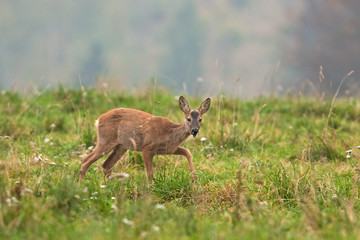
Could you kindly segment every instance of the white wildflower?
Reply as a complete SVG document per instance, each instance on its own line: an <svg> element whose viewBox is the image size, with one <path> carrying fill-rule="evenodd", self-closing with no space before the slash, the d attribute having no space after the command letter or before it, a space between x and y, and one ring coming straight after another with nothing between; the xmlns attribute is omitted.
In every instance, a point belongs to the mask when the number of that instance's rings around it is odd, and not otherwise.
<svg viewBox="0 0 360 240"><path fill-rule="evenodd" d="M51 129L54 129L56 127L55 123L52 123L50 126Z"/></svg>
<svg viewBox="0 0 360 240"><path fill-rule="evenodd" d="M94 148L94 146L90 146L89 145L88 150L93 150Z"/></svg>
<svg viewBox="0 0 360 240"><path fill-rule="evenodd" d="M207 139L204 137L203 137L199 140L202 142L206 141Z"/></svg>
<svg viewBox="0 0 360 240"><path fill-rule="evenodd" d="M352 157L348 154L349 155L346 155L347 160L348 159Z"/></svg>
<svg viewBox="0 0 360 240"><path fill-rule="evenodd" d="M100 185L101 190L102 189L106 188L106 185Z"/></svg>
<svg viewBox="0 0 360 240"><path fill-rule="evenodd" d="M111 207L112 211L116 212L118 208L117 207L115 204L112 204Z"/></svg>
<svg viewBox="0 0 360 240"><path fill-rule="evenodd" d="M119 180L124 180L128 178L129 178L130 175L127 173L119 173L111 175L107 178L110 180L117 178L121 179Z"/></svg>
<svg viewBox="0 0 360 240"><path fill-rule="evenodd" d="M93 192L92 195L95 196L93 195L98 195L98 192Z"/></svg>
<svg viewBox="0 0 360 240"><path fill-rule="evenodd" d="M115 197L111 197L112 201L113 200L117 199Z"/></svg>
<svg viewBox="0 0 360 240"><path fill-rule="evenodd" d="M122 222L127 225L132 226L134 225L134 222L126 218L124 218L123 217Z"/></svg>
<svg viewBox="0 0 360 240"><path fill-rule="evenodd" d="M28 188L24 188L22 192L25 194L33 194L33 191L32 190Z"/></svg>
<svg viewBox="0 0 360 240"><path fill-rule="evenodd" d="M46 143L50 142L50 139L49 138L45 138L44 141Z"/></svg>
<svg viewBox="0 0 360 240"><path fill-rule="evenodd" d="M155 207L155 209L166 210L166 207L164 205L160 204L156 204Z"/></svg>
<svg viewBox="0 0 360 240"><path fill-rule="evenodd" d="M156 225L152 225L152 230L156 232L160 231L160 227Z"/></svg>
<svg viewBox="0 0 360 240"><path fill-rule="evenodd" d="M352 153L352 150L347 150L346 153Z"/></svg>

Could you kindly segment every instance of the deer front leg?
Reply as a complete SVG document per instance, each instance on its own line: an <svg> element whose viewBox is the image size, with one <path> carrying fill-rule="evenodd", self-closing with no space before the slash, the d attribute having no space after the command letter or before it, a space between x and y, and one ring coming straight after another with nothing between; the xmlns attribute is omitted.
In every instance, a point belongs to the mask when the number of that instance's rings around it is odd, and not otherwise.
<svg viewBox="0 0 360 240"><path fill-rule="evenodd" d="M178 147L176 151L172 154L179 155L181 155L186 157L188 161L189 165L189 169L191 173L191 177L194 179L196 179L195 168L192 160L192 156L189 150L186 149L181 147Z"/></svg>
<svg viewBox="0 0 360 240"><path fill-rule="evenodd" d="M143 150L142 153L144 161L146 172L146 173L148 180L148 184L150 185L152 184L152 180L154 172L153 167L153 156L154 156L153 152L147 150Z"/></svg>

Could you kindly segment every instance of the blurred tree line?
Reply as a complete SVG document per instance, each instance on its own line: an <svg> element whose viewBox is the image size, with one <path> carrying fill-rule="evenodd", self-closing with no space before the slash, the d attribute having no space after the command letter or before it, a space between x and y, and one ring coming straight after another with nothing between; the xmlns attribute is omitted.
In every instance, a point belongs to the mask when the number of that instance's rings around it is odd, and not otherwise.
<svg viewBox="0 0 360 240"><path fill-rule="evenodd" d="M359 45L360 2L353 0L324 0L293 2L282 0L239 1L235 0L221 1L209 0L168 2L163 0L105 1L90 0L76 1L65 0L56 2L45 0L30 1L22 0L3 0L0 4L0 53L0 88L22 88L24 82L31 82L38 86L43 87L50 83L54 86L59 82L77 87L81 84L85 86L95 86L102 78L114 89L124 89L130 87L141 87L151 78L156 78L158 83L176 91L185 91L190 94L223 92L236 95L247 96L275 92L283 93L290 89L307 92L316 91L332 92L344 75L351 70L356 70L348 83L357 84L359 79L357 72L360 54ZM321 65L325 78L324 82L319 82L318 76Z"/></svg>
<svg viewBox="0 0 360 240"><path fill-rule="evenodd" d="M317 94L330 93L334 93L342 78L346 76L352 69L356 72L348 78L345 95L353 95L359 93L360 61L360 16L359 12L360 8L360 1L354 0L345 0L341 1L331 0L319 0L313 1L307 0L305 3L303 12L294 23L289 32L294 37L292 41L284 42L284 61L286 65L284 67L286 73L283 82L285 88L291 87L301 89L305 92L317 92Z"/></svg>

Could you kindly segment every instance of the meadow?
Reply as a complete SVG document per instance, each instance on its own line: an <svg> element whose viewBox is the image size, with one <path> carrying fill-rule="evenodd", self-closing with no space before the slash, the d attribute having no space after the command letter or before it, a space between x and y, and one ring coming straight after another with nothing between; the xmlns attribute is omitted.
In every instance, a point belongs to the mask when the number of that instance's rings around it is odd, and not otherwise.
<svg viewBox="0 0 360 240"><path fill-rule="evenodd" d="M203 124L197 137L189 137L184 146L192 152L197 173L197 183L192 183L186 159L178 156L158 156L154 158L155 173L153 184L148 187L141 153L128 151L114 168L112 172L129 174L128 178L105 179L101 166L105 156L93 164L87 173L83 183L79 184L80 159L90 152L96 142L95 121L99 115L113 108L128 107L139 109L160 116L165 116L175 122L183 121L183 115L178 105L178 97L159 89L151 89L133 94L90 89L75 90L61 87L54 90L43 90L29 96L2 90L0 99L0 239L270 239L360 239L360 204L359 200L360 180L360 100L356 98L321 98L296 96L264 97L248 100L229 98L221 95L212 97L212 104L209 111L203 118ZM198 107L203 99L192 97L186 97L193 109Z"/></svg>

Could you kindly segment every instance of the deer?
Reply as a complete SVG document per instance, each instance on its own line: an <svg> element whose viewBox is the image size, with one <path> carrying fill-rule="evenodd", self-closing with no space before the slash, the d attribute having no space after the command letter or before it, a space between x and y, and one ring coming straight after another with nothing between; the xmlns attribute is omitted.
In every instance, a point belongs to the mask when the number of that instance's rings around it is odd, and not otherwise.
<svg viewBox="0 0 360 240"><path fill-rule="evenodd" d="M113 109L103 114L97 119L95 124L97 131L97 142L95 147L91 153L82 159L80 171L80 182L82 182L89 167L96 161L103 156L112 151L103 163L102 166L105 177L110 178L113 166L117 163L127 150L137 151L142 152L142 155L145 167L148 184L151 185L154 173L153 166L153 157L156 155L178 155L185 156L188 162L190 173L192 178L196 178L195 169L190 151L180 146L191 134L194 138L198 134L202 121L202 116L209 110L211 102L210 98L205 99L197 110L191 110L188 102L183 96L179 96L179 106L184 114L185 120L180 123L175 123L165 117L155 116L143 111L130 108L119 108Z"/></svg>

